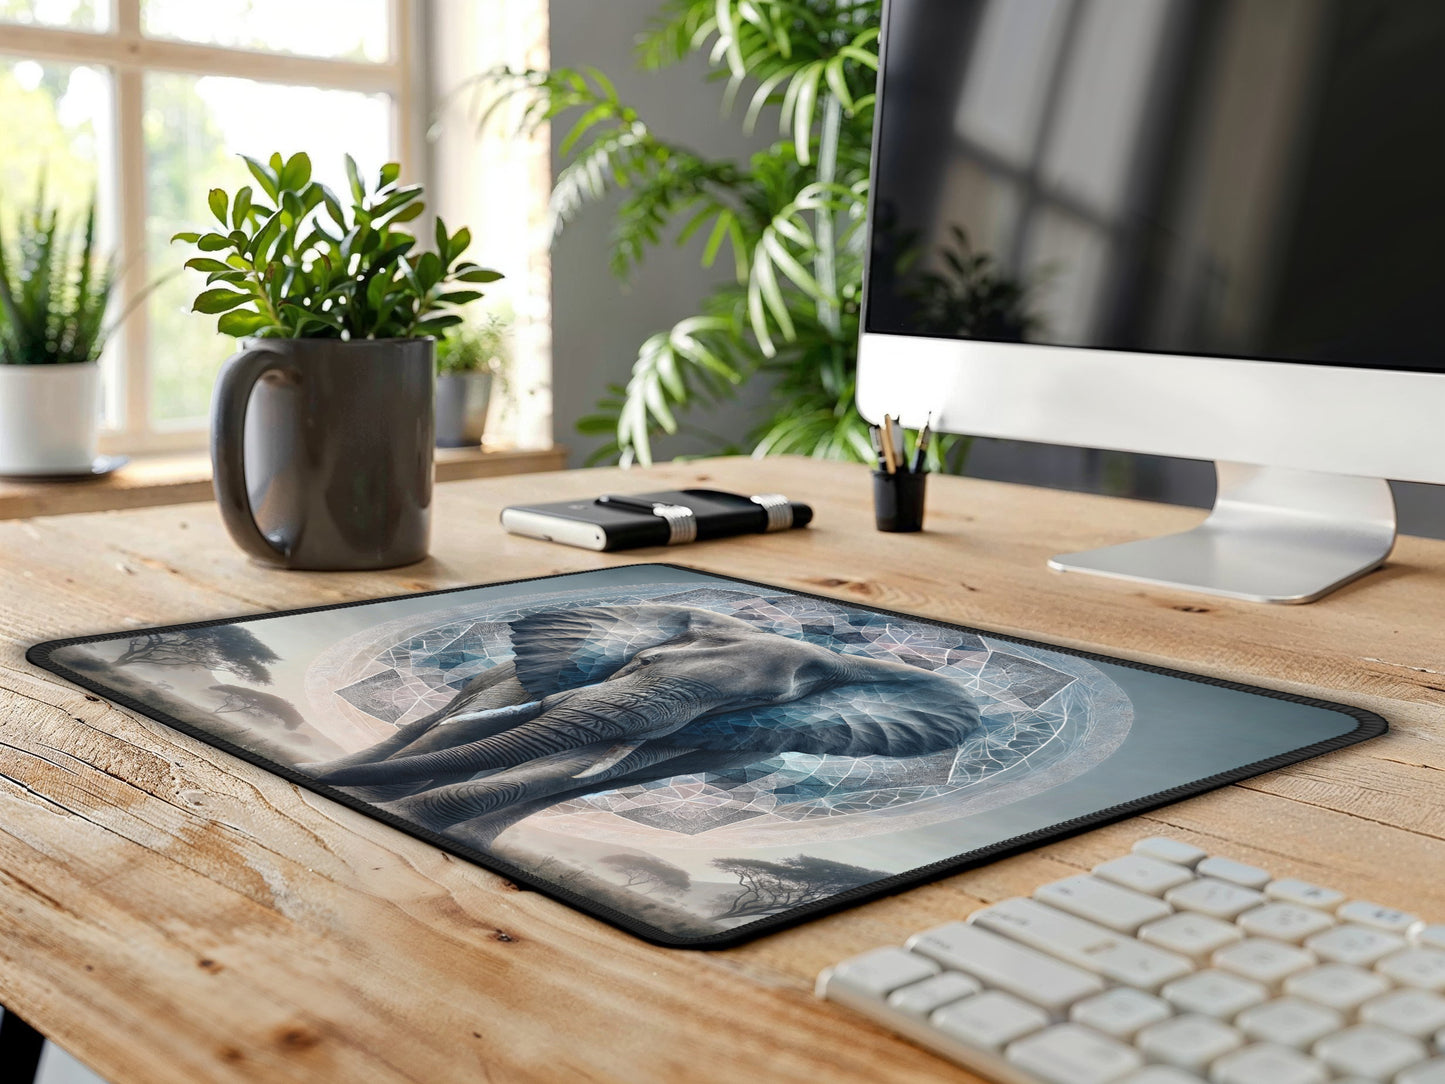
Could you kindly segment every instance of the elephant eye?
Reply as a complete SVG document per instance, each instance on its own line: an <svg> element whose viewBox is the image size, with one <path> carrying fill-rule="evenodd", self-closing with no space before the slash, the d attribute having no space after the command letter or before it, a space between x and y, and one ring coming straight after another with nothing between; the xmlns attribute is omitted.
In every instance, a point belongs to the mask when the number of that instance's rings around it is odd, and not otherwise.
<svg viewBox="0 0 1445 1084"><path fill-rule="evenodd" d="M638 655L638 662L642 665L647 665L656 661L657 657L658 656L651 654Z"/></svg>

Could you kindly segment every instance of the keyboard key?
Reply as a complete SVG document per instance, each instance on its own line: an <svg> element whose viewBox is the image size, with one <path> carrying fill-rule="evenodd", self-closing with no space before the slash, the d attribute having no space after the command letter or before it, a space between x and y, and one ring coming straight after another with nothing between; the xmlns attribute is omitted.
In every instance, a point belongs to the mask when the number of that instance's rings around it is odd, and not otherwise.
<svg viewBox="0 0 1445 1084"><path fill-rule="evenodd" d="M1415 947L1381 959L1374 967L1377 971L1399 984L1434 991L1445 991L1445 951L1431 948Z"/></svg>
<svg viewBox="0 0 1445 1084"><path fill-rule="evenodd" d="M1262 889L1273 879L1268 871L1226 858L1211 857L1200 862L1196 868L1197 875L1201 877L1210 877L1226 881L1252 889Z"/></svg>
<svg viewBox="0 0 1445 1084"><path fill-rule="evenodd" d="M955 922L912 936L907 943L909 948L947 967L970 974L984 984L1016 995L1059 1014L1075 1001L1103 991L1105 985L1098 977L974 925Z"/></svg>
<svg viewBox="0 0 1445 1084"><path fill-rule="evenodd" d="M947 1035L969 1045L997 1051L1010 1042L1049 1025L1049 1016L1041 1009L1001 991L989 991L945 1006L935 1011L929 1018L931 1025Z"/></svg>
<svg viewBox="0 0 1445 1084"><path fill-rule="evenodd" d="M1419 990L1396 990L1368 1002L1360 1008L1360 1018L1364 1023L1387 1027L1422 1040L1430 1038L1437 1030L1445 1026L1445 999L1435 994Z"/></svg>
<svg viewBox="0 0 1445 1084"><path fill-rule="evenodd" d="M1306 939L1305 947L1325 961L1360 966L1368 966L1385 956L1404 948L1407 942L1396 935L1358 925L1344 925Z"/></svg>
<svg viewBox="0 0 1445 1084"><path fill-rule="evenodd" d="M1217 1060L1210 1069L1210 1079L1216 1084L1326 1084L1330 1075L1317 1061L1287 1047L1265 1044L1258 1044L1224 1056Z"/></svg>
<svg viewBox="0 0 1445 1084"><path fill-rule="evenodd" d="M818 995L834 1000L987 1078L1018 1084L1445 1084L1445 924L1426 925L1414 915L1301 880L1269 878L1267 871L1162 837L1139 840L1130 854L1037 888L1030 897L1010 898L909 938L906 945L874 949L822 971Z"/></svg>
<svg viewBox="0 0 1445 1084"><path fill-rule="evenodd" d="M1134 1049L1076 1024L1061 1024L1016 1042L1008 1047L1006 1054L1008 1060L1025 1071L1054 1084L1108 1084L1142 1067L1143 1059Z"/></svg>
<svg viewBox="0 0 1445 1084"><path fill-rule="evenodd" d="M1395 1084L1445 1084L1445 1057L1440 1057L1405 1070L1396 1077Z"/></svg>
<svg viewBox="0 0 1445 1084"><path fill-rule="evenodd" d="M1336 920L1323 912L1289 903L1271 902L1240 915L1237 921L1239 927L1250 935L1297 943L1301 942L1307 937L1333 927Z"/></svg>
<svg viewBox="0 0 1445 1084"><path fill-rule="evenodd" d="M1148 1057L1185 1070L1199 1071L1216 1059L1242 1046L1244 1041L1236 1030L1209 1017L1198 1015L1186 1015L1172 1018L1143 1030L1136 1040L1137 1047Z"/></svg>
<svg viewBox="0 0 1445 1084"><path fill-rule="evenodd" d="M1127 987L1117 987L1102 994L1076 1003L1070 1011L1070 1017L1074 1022L1082 1024L1117 1039L1129 1039L1141 1028L1168 1018L1173 1012L1165 1001L1153 995Z"/></svg>
<svg viewBox="0 0 1445 1084"><path fill-rule="evenodd" d="M1300 997L1347 1014L1366 1001L1389 990L1389 982L1378 974L1355 967L1341 964L1327 964L1291 975L1284 982L1285 994Z"/></svg>
<svg viewBox="0 0 1445 1084"><path fill-rule="evenodd" d="M888 1005L911 1016L924 1017L946 1004L981 992L982 988L974 979L955 971L949 971L896 990L888 996Z"/></svg>
<svg viewBox="0 0 1445 1084"><path fill-rule="evenodd" d="M846 987L849 991L868 998L881 999L897 988L917 982L937 973L939 969L933 961L900 948L890 946L873 950L844 961L832 968L826 983L830 986Z"/></svg>
<svg viewBox="0 0 1445 1084"><path fill-rule="evenodd" d="M1034 893L1034 898L1048 905L1123 933L1133 934L1141 925L1170 915L1173 909L1157 897L1133 891L1099 878L1083 875L1045 885Z"/></svg>
<svg viewBox="0 0 1445 1084"><path fill-rule="evenodd" d="M1132 853L1142 855L1189 868L1192 868L1208 856L1206 852L1189 844L1166 837L1150 837L1136 842L1131 849Z"/></svg>
<svg viewBox="0 0 1445 1084"><path fill-rule="evenodd" d="M1021 898L1006 900L977 912L971 918L972 922L1122 984L1149 989L1193 971L1192 963L1185 958L1134 940L1113 931L1031 900Z"/></svg>
<svg viewBox="0 0 1445 1084"><path fill-rule="evenodd" d="M1364 901L1351 901L1338 908L1337 915L1341 921L1359 924L1391 933L1405 934L1420 921L1416 916L1405 912Z"/></svg>
<svg viewBox="0 0 1445 1084"><path fill-rule="evenodd" d="M1345 900L1345 894L1336 890L1293 879L1282 879L1271 882L1263 891L1269 898L1306 907L1311 907L1332 911Z"/></svg>
<svg viewBox="0 0 1445 1084"><path fill-rule="evenodd" d="M1208 916L1189 912L1180 912L1145 926L1136 935L1142 940L1193 959L1198 963L1206 961L1215 950L1243 939L1243 934L1237 926Z"/></svg>
<svg viewBox="0 0 1445 1084"><path fill-rule="evenodd" d="M1092 871L1094 875L1128 888L1154 896L1161 896L1169 889L1193 880L1193 875L1189 869L1181 866L1144 855L1132 854L1097 865Z"/></svg>
<svg viewBox="0 0 1445 1084"><path fill-rule="evenodd" d="M1341 1074L1356 1075L1382 1081L1428 1056L1425 1048L1419 1041L1382 1028L1366 1025L1351 1028L1319 1040L1311 1052Z"/></svg>
<svg viewBox="0 0 1445 1084"><path fill-rule="evenodd" d="M1165 900L1177 909L1193 911L1220 919L1231 919L1263 902L1264 898L1261 893L1226 881L1204 878L1176 887L1165 892Z"/></svg>
<svg viewBox="0 0 1445 1084"><path fill-rule="evenodd" d="M1193 1074L1172 1066L1162 1065L1152 1065L1124 1079L1120 1084L1201 1084L1201 1078Z"/></svg>
<svg viewBox="0 0 1445 1084"><path fill-rule="evenodd" d="M1278 1045L1306 1049L1317 1040L1344 1027L1344 1019L1338 1012L1302 999L1286 997L1250 1008L1240 1013L1234 1024L1251 1039Z"/></svg>
<svg viewBox="0 0 1445 1084"><path fill-rule="evenodd" d="M1243 1010L1264 1002L1269 992L1259 984L1222 971L1205 970L1165 985L1160 994L1180 1012L1201 1014L1223 1019L1230 1019Z"/></svg>
<svg viewBox="0 0 1445 1084"><path fill-rule="evenodd" d="M1259 938L1250 938L1217 951L1211 959L1214 966L1225 969L1270 987L1275 987L1289 975L1315 965L1317 961L1313 954L1295 946Z"/></svg>

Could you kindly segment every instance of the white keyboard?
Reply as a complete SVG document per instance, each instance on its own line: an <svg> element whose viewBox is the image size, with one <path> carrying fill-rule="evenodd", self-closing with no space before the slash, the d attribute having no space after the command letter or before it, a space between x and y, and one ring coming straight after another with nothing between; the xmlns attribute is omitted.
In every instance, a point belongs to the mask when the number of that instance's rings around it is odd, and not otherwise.
<svg viewBox="0 0 1445 1084"><path fill-rule="evenodd" d="M1031 899L1012 898L909 938L905 947L880 947L823 970L816 992L986 1077L1017 1084L1338 1084L1369 1080L1408 1084L1445 1084L1445 925L1429 925L1412 915L1225 858L1159 836L1137 842L1132 853L1038 889Z"/></svg>

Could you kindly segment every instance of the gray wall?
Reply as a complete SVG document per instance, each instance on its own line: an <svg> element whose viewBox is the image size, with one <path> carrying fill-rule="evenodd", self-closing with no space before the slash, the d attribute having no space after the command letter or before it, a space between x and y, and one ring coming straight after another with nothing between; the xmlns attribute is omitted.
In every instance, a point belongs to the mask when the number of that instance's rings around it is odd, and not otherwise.
<svg viewBox="0 0 1445 1084"><path fill-rule="evenodd" d="M668 242L654 250L630 282L623 285L611 276L607 265L614 199L589 207L560 237L553 252L553 410L555 438L572 449L571 463L578 466L601 441L576 433L576 420L592 411L609 384L626 382L638 348L646 338L694 312L711 284L727 278L731 264L708 270L699 267L702 237L681 249ZM553 67L595 66L614 81L623 100L633 104L659 136L711 156L746 157L770 135L762 123L751 140L742 133L739 119L720 116L721 84L707 81L708 66L698 58L656 74L636 72L633 52L636 38L660 9L662 0L551 0L551 56ZM747 433L759 422L767 389L752 381L738 402L725 403L713 410L694 411L684 420L743 445ZM655 450L661 459L716 448L717 442L687 433L660 442ZM556 147L571 126L562 122L553 131L554 169L563 164Z"/></svg>
<svg viewBox="0 0 1445 1084"><path fill-rule="evenodd" d="M556 243L553 266L553 388L555 439L572 447L571 463L578 466L600 442L576 434L576 420L592 411L610 383L624 383L643 339L692 313L709 286L727 276L727 269L704 270L698 266L699 240L680 250L669 244L654 251L629 284L619 284L607 270L613 200L587 209ZM638 73L633 64L635 38L660 8L662 0L551 0L551 48L554 67L594 65L614 80L623 99L635 105L658 134L709 155L745 157L771 134L763 123L752 140L744 136L736 119L720 116L718 84L707 81L708 66L697 59L660 73ZM967 473L986 478L1207 506L1213 498L1213 470L1207 463L1006 441L980 440L975 445ZM766 387L755 380L738 401L691 414L691 422L740 445L765 412ZM1445 496L1440 487L1395 484L1402 532L1445 537ZM685 434L658 443L659 459L716 448L715 440ZM556 150L569 125L554 130L554 170L559 161Z"/></svg>

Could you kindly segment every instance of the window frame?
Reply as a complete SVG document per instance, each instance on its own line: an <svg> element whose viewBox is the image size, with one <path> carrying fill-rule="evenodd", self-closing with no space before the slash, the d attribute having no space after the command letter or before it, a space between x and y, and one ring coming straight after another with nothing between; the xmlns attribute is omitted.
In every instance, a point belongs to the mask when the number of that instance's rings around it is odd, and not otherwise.
<svg viewBox="0 0 1445 1084"><path fill-rule="evenodd" d="M154 274L148 264L146 246L147 194L143 121L144 74L151 71L196 75L219 75L281 84L389 95L391 106L390 142L405 175L426 183L425 118L428 105L417 59L422 46L419 0L388 0L390 55L381 61L323 58L180 41L148 36L142 31L141 0L111 0L109 29L96 31L7 22L0 23L0 56L101 67L110 72L114 160L96 163L99 173L109 172L117 210L115 230L120 261L116 311L126 311ZM153 422L151 414L149 306L137 304L116 331L117 425L102 432L101 449L108 453L141 453L194 449L205 445L206 427Z"/></svg>

